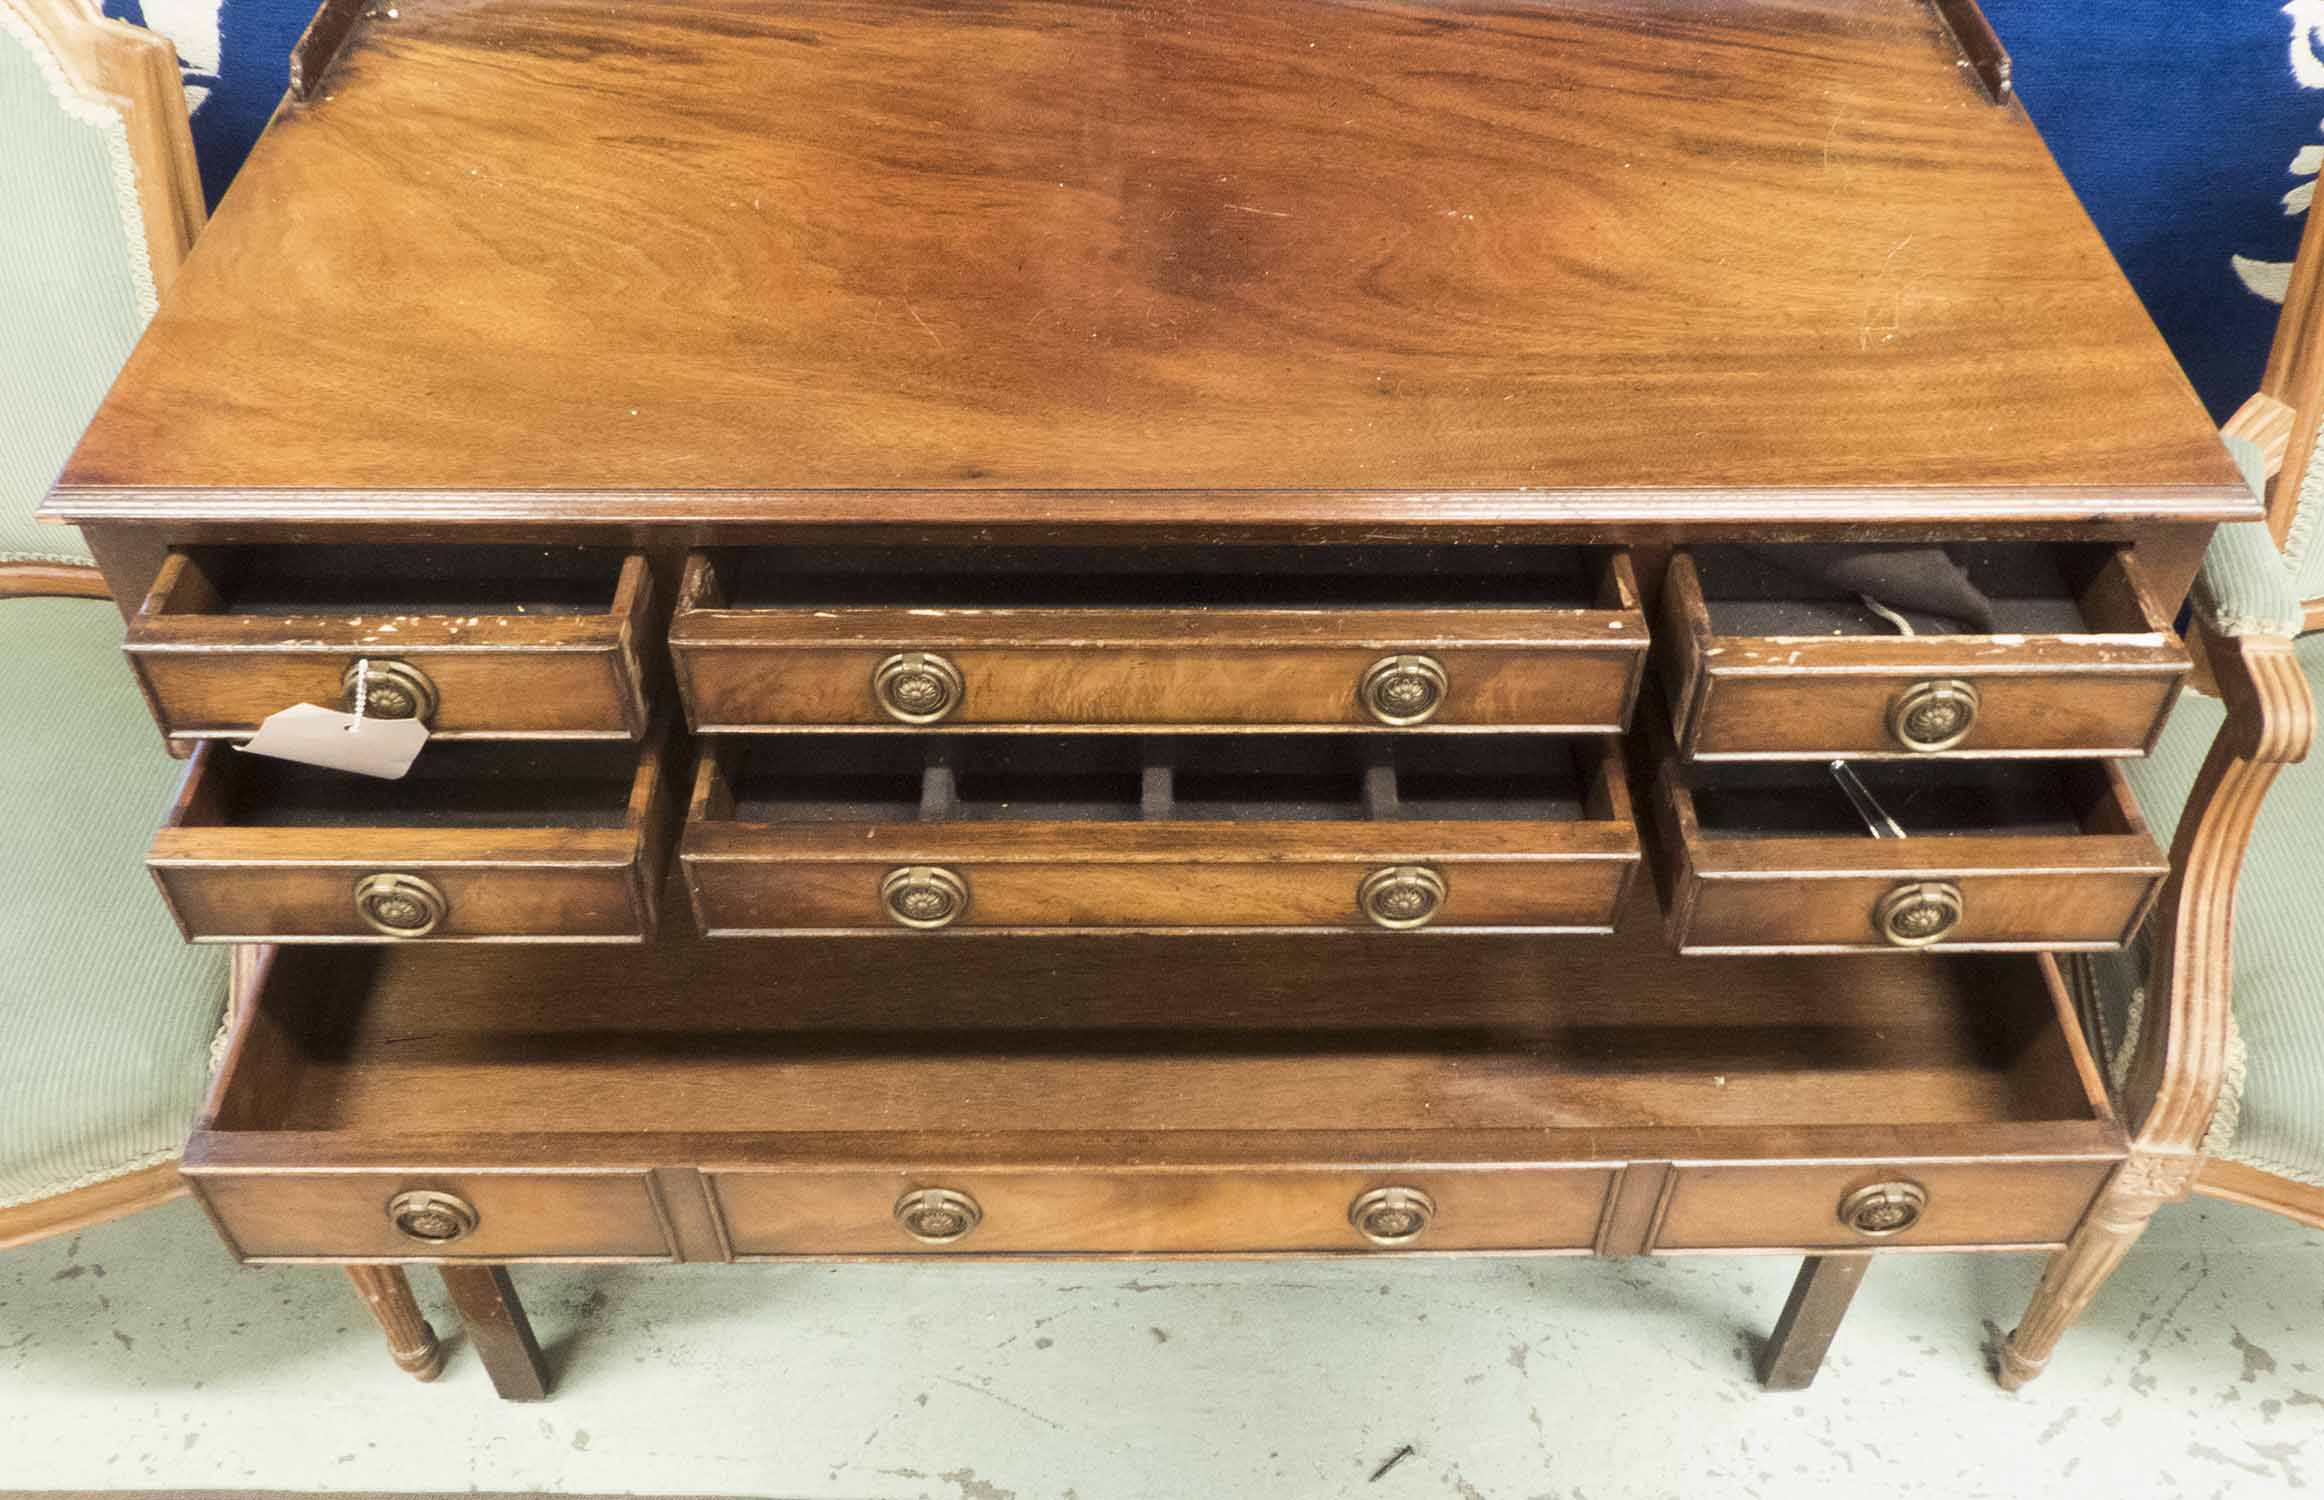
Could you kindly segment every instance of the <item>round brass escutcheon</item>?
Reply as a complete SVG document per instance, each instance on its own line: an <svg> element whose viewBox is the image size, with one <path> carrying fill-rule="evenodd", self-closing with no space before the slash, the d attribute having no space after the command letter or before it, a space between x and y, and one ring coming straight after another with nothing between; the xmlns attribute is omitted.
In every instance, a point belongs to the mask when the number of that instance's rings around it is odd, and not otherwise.
<svg viewBox="0 0 2324 1500"><path fill-rule="evenodd" d="M1974 684L1957 678L1917 682L1897 697L1890 706L1888 725L1892 737L1905 749L1925 753L1940 752L1958 746L1969 734L1976 723L1982 699Z"/></svg>
<svg viewBox="0 0 2324 1500"><path fill-rule="evenodd" d="M883 880L880 891L881 902L892 920L908 928L931 930L949 926L966 912L970 901L967 884L951 870L930 866L905 866L891 871Z"/></svg>
<svg viewBox="0 0 2324 1500"><path fill-rule="evenodd" d="M1930 1200L1927 1191L1918 1183L1901 1179L1872 1184L1850 1192L1840 1202L1837 1213L1839 1221L1852 1231L1866 1238L1887 1238L1911 1229L1922 1217Z"/></svg>
<svg viewBox="0 0 2324 1500"><path fill-rule="evenodd" d="M480 1221L475 1208L457 1195L433 1190L408 1190L394 1195L387 1204L387 1214L397 1231L405 1237L424 1244L441 1245L458 1241L474 1231Z"/></svg>
<svg viewBox="0 0 2324 1500"><path fill-rule="evenodd" d="M1426 926L1437 916L1450 891L1447 882L1437 871L1424 866L1391 866L1371 872L1360 882L1357 894L1359 908L1372 923L1387 930L1412 930Z"/></svg>
<svg viewBox="0 0 2324 1500"><path fill-rule="evenodd" d="M1367 1191L1354 1200L1349 1209L1349 1222L1366 1241L1377 1246L1395 1247L1409 1244L1420 1236L1432 1220L1437 1207L1430 1195L1417 1188L1390 1186Z"/></svg>
<svg viewBox="0 0 2324 1500"><path fill-rule="evenodd" d="M1960 889L1950 881L1912 882L1894 888L1881 899L1874 913L1874 924L1885 941L1900 947L1915 948L1937 944L1951 935L1964 914Z"/></svg>
<svg viewBox="0 0 2324 1500"><path fill-rule="evenodd" d="M402 938L423 937L437 928L448 914L448 902L438 887L423 877L402 873L384 872L365 875L355 883L353 894L357 914L370 928L386 936Z"/></svg>
<svg viewBox="0 0 2324 1500"><path fill-rule="evenodd" d="M1439 711L1449 687L1449 677L1437 659L1424 655L1409 654L1385 657L1368 666L1359 682L1358 695L1365 710L1379 723L1393 727L1406 727L1425 723Z"/></svg>
<svg viewBox="0 0 2324 1500"><path fill-rule="evenodd" d="M983 1217L981 1207L966 1193L940 1188L928 1188L908 1192L898 1199L893 1209L894 1218L907 1235L922 1243L946 1244L960 1241L976 1228Z"/></svg>
<svg viewBox="0 0 2324 1500"><path fill-rule="evenodd" d="M343 695L348 713L358 712L357 694L360 681L362 701L359 709L365 716L386 719L418 719L424 723L433 719L439 703L435 684L418 668L400 660L369 658L350 662L342 673Z"/></svg>
<svg viewBox="0 0 2324 1500"><path fill-rule="evenodd" d="M938 722L956 711L965 696L965 683L961 673L947 658L932 652L900 652L883 659L874 670L872 681L874 695L883 711L902 723L923 725Z"/></svg>

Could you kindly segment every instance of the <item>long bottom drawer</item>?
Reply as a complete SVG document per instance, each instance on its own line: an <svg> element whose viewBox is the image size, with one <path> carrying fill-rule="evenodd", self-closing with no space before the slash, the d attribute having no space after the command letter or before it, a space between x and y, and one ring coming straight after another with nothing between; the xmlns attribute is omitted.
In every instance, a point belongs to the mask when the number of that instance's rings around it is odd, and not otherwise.
<svg viewBox="0 0 2324 1500"><path fill-rule="evenodd" d="M1652 921L1632 921L1612 940L1507 937L1415 946L1387 936L1318 948L1295 937L1026 939L964 947L939 966L904 946L818 939L777 945L666 940L607 959L603 949L282 948L258 976L228 1062L184 1161L236 1251L249 1260L706 1260L833 1256L1657 1252L2042 1246L2065 1239L2125 1149L2051 961L2025 956L1691 960L1661 954Z"/></svg>

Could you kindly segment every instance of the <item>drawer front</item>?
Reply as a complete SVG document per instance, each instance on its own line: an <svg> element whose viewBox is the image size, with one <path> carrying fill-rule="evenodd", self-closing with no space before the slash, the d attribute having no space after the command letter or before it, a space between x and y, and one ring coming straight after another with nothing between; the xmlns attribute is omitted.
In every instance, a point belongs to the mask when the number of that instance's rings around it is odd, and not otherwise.
<svg viewBox="0 0 2324 1500"><path fill-rule="evenodd" d="M1114 1172L961 1170L790 1172L736 1170L709 1173L712 1193L735 1257L922 1254L1121 1254L1527 1250L1584 1251L1591 1248L1615 1173L1605 1166L1544 1168L1421 1167L1378 1170L1259 1170L1153 1169ZM925 1234L969 1226L955 1238ZM1386 1235L1367 1239L1358 1221Z"/></svg>
<svg viewBox="0 0 2324 1500"><path fill-rule="evenodd" d="M510 1260L562 1258L668 1260L676 1258L668 1220L650 1176L644 1173L510 1173L467 1171L236 1172L192 1170L187 1175L237 1253L246 1260Z"/></svg>
<svg viewBox="0 0 2324 1500"><path fill-rule="evenodd" d="M1675 553L1666 579L1659 644L1678 744L1688 757L1706 760L2035 756L2138 756L2148 752L2190 670L2189 658L2125 552L2111 553L2065 611L2082 622L2081 633L1745 635L1721 629L1691 554Z"/></svg>
<svg viewBox="0 0 2324 1500"><path fill-rule="evenodd" d="M544 867L522 863L450 865L418 860L301 863L278 853L243 864L221 849L185 861L160 853L149 862L166 899L189 939L210 942L295 941L303 940L426 941L539 938L635 940L645 933L647 912L632 847L609 839L596 868L566 862L582 851L570 846L543 850ZM379 910L382 874L424 882L444 907L434 925L423 935L402 938L368 920L365 909Z"/></svg>
<svg viewBox="0 0 2324 1500"><path fill-rule="evenodd" d="M632 651L610 642L575 649L436 651L406 640L368 652L348 647L295 649L267 644L190 652L132 642L125 647L164 731L177 738L246 738L273 712L304 702L352 711L346 675L358 661L390 662L423 675L438 705L428 720L432 736L448 739L534 736L634 738L644 724L645 706Z"/></svg>
<svg viewBox="0 0 2324 1500"><path fill-rule="evenodd" d="M1421 933L1483 929L1609 931L1637 856L1617 854L1565 862L1471 860L1444 851L1408 859L1271 861L1256 853L1247 861L1219 858L1120 862L1095 846L1054 862L1000 857L975 845L947 847L940 841L917 846L897 860L836 862L720 856L701 843L684 860L702 930L711 935L842 930L928 936L898 921L894 908L899 872L930 869L948 874L964 889L965 909L942 930L1203 929L1293 928L1379 930L1364 908L1366 882L1385 872L1425 868L1441 883L1435 915ZM1252 830L1222 827L1216 833L1222 847L1252 840Z"/></svg>
<svg viewBox="0 0 2324 1500"><path fill-rule="evenodd" d="M654 641L653 587L643 554L628 554L609 566L602 597L584 607L530 608L499 597L489 576L475 583L475 607L453 606L238 611L212 575L231 565L196 551L171 552L127 631L124 648L164 732L178 738L244 738L270 714L302 702L352 710L358 663L369 663L367 696L375 711L424 719L433 736L444 738L639 738L649 719L642 652ZM363 561L350 553L349 570L360 570Z"/></svg>
<svg viewBox="0 0 2324 1500"><path fill-rule="evenodd" d="M198 941L637 941L652 932L678 803L660 730L641 746L581 742L430 745L403 781L381 781L254 756L212 741L195 749L166 821L147 853L148 867L186 937Z"/></svg>
<svg viewBox="0 0 2324 1500"><path fill-rule="evenodd" d="M1925 866L1891 868L1876 874L1795 871L1772 873L1687 868L1671 920L1682 953L1823 949L1911 951L1888 934L1904 930L1932 900L1957 902L1957 913L1940 950L2112 950L2127 941L2158 889L2163 872L2154 868L2101 869L1969 870L1945 862L1940 848ZM2095 852L2065 849L2068 858Z"/></svg>
<svg viewBox="0 0 2324 1500"><path fill-rule="evenodd" d="M2116 1162L2104 1159L2042 1162L1925 1163L1901 1162L1682 1164L1675 1169L1650 1242L1654 1251L1855 1249L2056 1244L2069 1237Z"/></svg>
<svg viewBox="0 0 2324 1500"><path fill-rule="evenodd" d="M1612 731L1625 725L1644 658L1643 632L1601 649L1465 646L1457 638L1483 623L1449 615L1413 624L1409 638L1377 644L1252 647L1212 644L1199 639L1237 622L1185 619L1174 632L1184 644L1100 643L1065 647L956 640L943 631L893 632L894 643L858 648L674 645L692 725L702 732L817 727L907 727L883 694L881 666L899 655L935 656L958 677L957 702L939 721L947 729L1106 726L1395 728L1393 699L1364 691L1372 674L1405 672L1406 691L1436 695L1425 726ZM1027 635L1055 634L1057 622L1027 623ZM1410 657L1427 666L1383 666Z"/></svg>
<svg viewBox="0 0 2324 1500"><path fill-rule="evenodd" d="M1757 671L1769 653L1731 646L1716 667L1703 673L1696 699L1681 709L1688 716L1687 750L1696 759L1916 758L1922 753L1901 740L1894 726L1912 702L1958 691L1942 684L1967 683L1977 694L1977 718L1964 740L1939 754L2142 755L2149 750L2185 679L2182 667L2104 675L2074 671L2006 675L1989 667L1931 660L1905 669L1820 671L1809 661ZM1786 646L1784 658L1803 654Z"/></svg>
<svg viewBox="0 0 2324 1500"><path fill-rule="evenodd" d="M1342 729L1495 728L1609 733L1626 725L1646 656L1648 634L1628 556L1616 550L1585 566L1586 583L1544 584L1536 603L1505 607L1524 574L1464 574L1456 560L1381 555L1340 559L1336 584L1297 575L1236 577L1224 551L1197 558L1184 578L1117 571L1124 553L1092 555L1087 577L1062 584L1055 572L1012 573L1004 552L989 579L929 578L902 561L873 581L917 603L782 603L749 586L750 563L699 552L689 559L669 637L691 725L702 732L805 728L1266 728ZM1367 608L1340 601L1334 587L1361 598L1394 581L1378 575L1436 564L1450 571L1415 583L1440 603L1388 598ZM1042 605L1062 587L1079 600L1125 590L1137 607Z"/></svg>
<svg viewBox="0 0 2324 1500"><path fill-rule="evenodd" d="M1666 851L1667 921L1674 946L1684 953L2112 950L2129 941L2169 870L2116 765L2108 760L1860 766L1856 783L1880 815L1911 820L1908 837L1877 837L1828 767L1797 766L1691 767L1672 751L1666 731L1656 733L1662 759L1654 767L1653 818Z"/></svg>

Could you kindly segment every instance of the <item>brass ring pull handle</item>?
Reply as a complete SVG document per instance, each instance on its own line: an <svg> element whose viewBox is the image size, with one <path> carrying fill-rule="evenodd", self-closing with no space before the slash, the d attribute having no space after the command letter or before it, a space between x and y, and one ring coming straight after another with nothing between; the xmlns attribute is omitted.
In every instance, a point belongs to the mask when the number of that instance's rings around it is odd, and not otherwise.
<svg viewBox="0 0 2324 1500"><path fill-rule="evenodd" d="M355 883L353 897L357 914L367 926L386 937L413 938L425 936L437 929L448 915L448 902L439 888L421 876L393 872L367 874Z"/></svg>
<svg viewBox="0 0 2324 1500"><path fill-rule="evenodd" d="M474 1231L480 1221L475 1208L454 1194L430 1190L410 1190L396 1194L386 1205L387 1215L397 1231L407 1239L430 1246L450 1244L462 1239Z"/></svg>
<svg viewBox="0 0 2324 1500"><path fill-rule="evenodd" d="M894 1205L893 1216L905 1233L915 1240L928 1244L949 1244L963 1239L977 1227L983 1217L981 1208L969 1194L948 1189L930 1188L906 1192Z"/></svg>
<svg viewBox="0 0 2324 1500"><path fill-rule="evenodd" d="M1428 925L1437 916L1449 894L1448 882L1436 871L1424 866L1390 866L1372 872L1360 882L1357 894L1358 906L1366 918L1383 929L1400 931L1417 929Z"/></svg>
<svg viewBox="0 0 2324 1500"><path fill-rule="evenodd" d="M1849 1192L1838 1206L1838 1220L1855 1234L1872 1239L1888 1238L1910 1229L1922 1219L1929 1202L1929 1194L1920 1184L1901 1179L1872 1184Z"/></svg>
<svg viewBox="0 0 2324 1500"><path fill-rule="evenodd" d="M1439 661L1426 655L1409 654L1385 657L1368 666L1359 681L1358 696L1363 708L1376 721L1389 727L1407 727L1425 723L1439 711L1449 688L1449 677Z"/></svg>
<svg viewBox="0 0 2324 1500"><path fill-rule="evenodd" d="M965 680L950 660L933 652L915 651L892 654L877 664L872 677L873 694L881 709L893 719L907 724L924 725L940 721L958 709L965 695Z"/></svg>
<svg viewBox="0 0 2324 1500"><path fill-rule="evenodd" d="M1904 690L1891 704L1887 721L1891 736L1903 749L1930 754L1951 749L1962 743L1975 726L1982 700L1974 684L1957 678L1921 681Z"/></svg>
<svg viewBox="0 0 2324 1500"><path fill-rule="evenodd" d="M417 719L425 723L432 721L438 708L438 693L433 683L422 670L404 661L378 658L361 658L348 664L342 674L342 689L347 713L358 713L358 685L362 686L360 712L368 717L384 719Z"/></svg>
<svg viewBox="0 0 2324 1500"><path fill-rule="evenodd" d="M1881 899L1874 913L1874 925L1885 940L1898 947L1919 948L1942 942L1956 930L1964 911L1961 892L1955 884L1946 881L1912 882L1894 888Z"/></svg>
<svg viewBox="0 0 2324 1500"><path fill-rule="evenodd" d="M890 871L881 884L880 897L883 908L894 923L911 929L928 930L943 928L958 920L969 908L969 891L965 881L951 870L932 866L906 866Z"/></svg>
<svg viewBox="0 0 2324 1500"><path fill-rule="evenodd" d="M1410 1244L1424 1232L1436 1212L1436 1206L1429 1194L1417 1188L1390 1186L1367 1191L1353 1200L1348 1215L1350 1224L1365 1240L1374 1245L1391 1248Z"/></svg>

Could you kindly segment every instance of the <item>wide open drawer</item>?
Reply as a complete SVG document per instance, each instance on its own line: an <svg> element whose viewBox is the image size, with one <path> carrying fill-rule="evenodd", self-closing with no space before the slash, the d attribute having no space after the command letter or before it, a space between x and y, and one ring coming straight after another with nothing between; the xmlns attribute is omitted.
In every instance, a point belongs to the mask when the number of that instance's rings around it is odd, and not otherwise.
<svg viewBox="0 0 2324 1500"><path fill-rule="evenodd" d="M1514 937L1435 945L1361 939L1320 946L1293 936L1044 938L961 945L937 966L911 946L822 940L766 947L669 937L637 948L280 948L243 1003L230 1056L185 1155L185 1170L241 1255L260 1260L1219 1254L2031 1246L2063 1240L2124 1147L2052 963L2040 956L1671 959L1643 919L1610 940Z"/></svg>
<svg viewBox="0 0 2324 1500"><path fill-rule="evenodd" d="M1611 740L1498 736L1412 739L1244 736L1228 739L821 736L736 740L704 751L680 858L701 927L713 935L819 932L911 934L932 931L1318 929L1607 931L1640 853L1626 788Z"/></svg>
<svg viewBox="0 0 2324 1500"><path fill-rule="evenodd" d="M634 941L653 929L676 794L665 761L664 736L654 735L643 745L567 742L429 744L404 780L384 781L255 756L212 741L196 749L146 861L181 928L192 940L246 942Z"/></svg>
<svg viewBox="0 0 2324 1500"><path fill-rule="evenodd" d="M1904 837L1875 837L1830 766L1797 764L1690 765L1667 753L1656 769L1654 798L1671 939L1680 952L1986 950L2106 950L2125 944L2144 915L2169 868L2112 762L1955 761L1858 763L1852 772Z"/></svg>
<svg viewBox="0 0 2324 1500"><path fill-rule="evenodd" d="M1706 547L1674 554L1665 580L1659 649L1680 749L1697 760L2142 755L2150 748L2189 670L2189 659L2126 547L1995 543L1956 549L1968 577L1991 604L1990 633L1953 633L1971 627L1925 615L1906 616L1917 632L1908 636L1860 600L1795 573L1771 558L1827 549Z"/></svg>
<svg viewBox="0 0 2324 1500"><path fill-rule="evenodd" d="M1473 728L1612 732L1627 723L1648 640L1629 559L1619 548L1173 548L1130 549L724 549L690 557L670 638L691 724L698 731L941 725L954 730L1043 728Z"/></svg>
<svg viewBox="0 0 2324 1500"><path fill-rule="evenodd" d="M128 629L124 647L165 733L182 738L246 738L272 713L302 702L352 709L356 681L367 683L368 712L386 717L420 717L436 738L637 738L647 727L648 710L640 652L653 649L651 574L642 555L616 550L528 545L249 545L172 550Z"/></svg>

